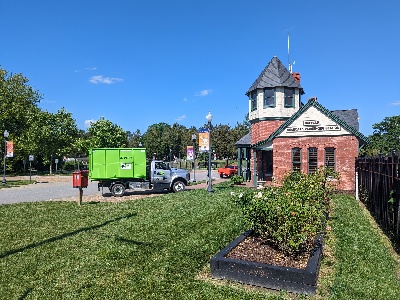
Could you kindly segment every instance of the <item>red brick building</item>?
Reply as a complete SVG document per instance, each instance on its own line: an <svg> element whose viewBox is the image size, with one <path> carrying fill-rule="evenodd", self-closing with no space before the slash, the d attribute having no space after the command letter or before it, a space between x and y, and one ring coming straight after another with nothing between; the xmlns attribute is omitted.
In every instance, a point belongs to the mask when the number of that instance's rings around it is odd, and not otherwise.
<svg viewBox="0 0 400 300"><path fill-rule="evenodd" d="M324 166L331 168L340 173L340 188L344 190L355 190L355 172L354 163L360 148L369 141L359 130L357 109L330 111L320 104L316 98L310 98L305 104L301 100L304 91L300 84L300 73L290 73L277 57L273 58L246 93L249 98L249 120L251 124L251 129L250 133L237 142L239 157L239 168L245 179L252 179L255 187L259 182L271 180L273 177L280 180L287 171L298 170L307 173L315 172L319 167Z"/></svg>

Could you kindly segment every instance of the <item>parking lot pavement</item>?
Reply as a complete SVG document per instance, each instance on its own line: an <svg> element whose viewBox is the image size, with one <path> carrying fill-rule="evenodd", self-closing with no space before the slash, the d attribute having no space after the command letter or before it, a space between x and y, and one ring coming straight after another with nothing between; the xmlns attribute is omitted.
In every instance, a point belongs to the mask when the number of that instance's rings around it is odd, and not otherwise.
<svg viewBox="0 0 400 300"><path fill-rule="evenodd" d="M31 179L37 183L34 184L24 185L17 187L0 189L0 204L7 204L25 202L50 201L59 200L69 200L73 201L79 196L79 190L72 187L72 176L48 175L50 176L32 176ZM191 177L191 182L195 178L197 182L204 182L197 184L188 186L187 189L196 189L207 188L208 171L203 169L204 170L195 170L195 175L192 169L190 173ZM98 191L97 182L89 182L88 187L83 189L83 199L94 199L97 200L102 198L101 191ZM213 184L230 179L221 179L218 174L217 170L212 170ZM14 180L29 180L30 176L21 176L17 177L7 177L7 181ZM104 192L108 192L107 188Z"/></svg>

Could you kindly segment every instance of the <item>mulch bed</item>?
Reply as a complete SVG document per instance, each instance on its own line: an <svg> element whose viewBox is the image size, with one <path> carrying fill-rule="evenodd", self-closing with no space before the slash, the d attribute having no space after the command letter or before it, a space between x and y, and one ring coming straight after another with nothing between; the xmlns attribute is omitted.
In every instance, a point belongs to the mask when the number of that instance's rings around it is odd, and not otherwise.
<svg viewBox="0 0 400 300"><path fill-rule="evenodd" d="M237 246L228 253L226 257L234 259L249 261L273 265L301 269L305 270L309 257L309 253L304 253L294 256L285 255L282 251L278 250L261 238L253 235L250 235Z"/></svg>

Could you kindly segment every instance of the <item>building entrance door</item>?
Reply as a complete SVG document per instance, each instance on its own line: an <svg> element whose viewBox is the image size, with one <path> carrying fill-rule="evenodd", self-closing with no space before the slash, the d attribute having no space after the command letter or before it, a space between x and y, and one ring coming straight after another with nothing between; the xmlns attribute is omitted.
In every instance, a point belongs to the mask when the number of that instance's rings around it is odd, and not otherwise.
<svg viewBox="0 0 400 300"><path fill-rule="evenodd" d="M273 175L273 154L272 150L268 150L266 151L261 151L261 166L259 163L259 167L261 167L261 170L259 170L259 180L261 180L265 181L270 180Z"/></svg>

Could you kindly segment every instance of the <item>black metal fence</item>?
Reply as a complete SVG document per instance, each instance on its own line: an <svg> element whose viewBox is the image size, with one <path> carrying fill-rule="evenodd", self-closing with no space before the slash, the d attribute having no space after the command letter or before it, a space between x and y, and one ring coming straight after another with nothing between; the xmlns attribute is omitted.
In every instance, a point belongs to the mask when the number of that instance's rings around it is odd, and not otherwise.
<svg viewBox="0 0 400 300"><path fill-rule="evenodd" d="M393 153L391 156L366 157L356 159L356 170L358 173L358 198L364 203L384 232L393 240L398 244L400 240L400 213L399 209L400 195L400 163L398 154Z"/></svg>

